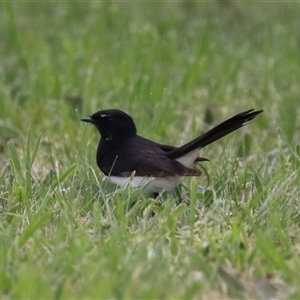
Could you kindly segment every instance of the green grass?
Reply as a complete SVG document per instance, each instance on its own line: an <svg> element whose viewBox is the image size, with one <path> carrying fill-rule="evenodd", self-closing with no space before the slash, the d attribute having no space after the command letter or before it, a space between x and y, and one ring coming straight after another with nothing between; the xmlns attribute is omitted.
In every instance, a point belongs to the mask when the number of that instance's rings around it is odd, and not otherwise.
<svg viewBox="0 0 300 300"><path fill-rule="evenodd" d="M0 4L0 283L0 299L90 298L129 299L186 299L271 298L300 299L299 267L300 226L300 158L299 114L300 76L300 6L298 2L164 2L38 2L11 2ZM179 145L238 112L252 108L265 110L249 126L202 150L201 154L212 162L203 164L210 177L187 179L180 189L164 194L161 203L146 197L141 190L120 190L105 180L95 164L95 152L99 137L95 129L80 122L80 118L105 108L119 108L134 116L140 134L159 142Z"/></svg>

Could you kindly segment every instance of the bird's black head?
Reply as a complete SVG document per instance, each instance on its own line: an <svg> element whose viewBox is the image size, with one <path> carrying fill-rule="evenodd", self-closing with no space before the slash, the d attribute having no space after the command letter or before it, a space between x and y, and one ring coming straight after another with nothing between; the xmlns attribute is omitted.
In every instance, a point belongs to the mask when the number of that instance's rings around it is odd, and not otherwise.
<svg viewBox="0 0 300 300"><path fill-rule="evenodd" d="M103 139L107 140L111 140L115 137L121 138L126 137L131 137L136 135L136 128L133 119L129 115L124 112L120 110L114 109L110 109L106 110L102 110L95 113L92 116L83 118L80 120L82 121L91 123L95 125L99 131Z"/></svg>

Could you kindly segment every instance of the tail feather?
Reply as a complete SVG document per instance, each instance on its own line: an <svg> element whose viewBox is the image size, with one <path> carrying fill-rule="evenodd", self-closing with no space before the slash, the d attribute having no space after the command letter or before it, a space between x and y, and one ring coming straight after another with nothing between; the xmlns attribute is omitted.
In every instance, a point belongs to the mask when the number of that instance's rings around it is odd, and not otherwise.
<svg viewBox="0 0 300 300"><path fill-rule="evenodd" d="M240 113L225 121L198 137L186 144L180 147L176 148L168 153L168 157L175 159L180 157L198 148L202 148L208 145L234 131L246 125L259 114L263 111L262 110L256 111L255 112L253 109Z"/></svg>

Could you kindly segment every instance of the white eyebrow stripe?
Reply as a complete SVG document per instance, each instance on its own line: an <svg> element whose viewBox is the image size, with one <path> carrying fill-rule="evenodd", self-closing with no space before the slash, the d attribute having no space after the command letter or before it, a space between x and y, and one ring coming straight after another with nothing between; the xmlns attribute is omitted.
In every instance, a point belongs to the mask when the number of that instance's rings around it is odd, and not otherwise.
<svg viewBox="0 0 300 300"><path fill-rule="evenodd" d="M106 117L110 117L112 115L105 114L101 114L100 117L105 118Z"/></svg>

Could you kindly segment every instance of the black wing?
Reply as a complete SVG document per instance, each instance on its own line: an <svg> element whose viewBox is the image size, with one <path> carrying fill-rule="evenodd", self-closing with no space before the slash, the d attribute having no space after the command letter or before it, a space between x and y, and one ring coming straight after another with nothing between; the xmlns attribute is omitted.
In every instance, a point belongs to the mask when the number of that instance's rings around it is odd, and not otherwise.
<svg viewBox="0 0 300 300"><path fill-rule="evenodd" d="M136 136L131 139L127 139L122 141L117 140L111 143L100 142L97 155L97 164L104 174L114 176L122 176L126 177L130 176L134 170L136 176L162 177L165 176L197 176L202 175L200 171L186 167L174 159L168 157L167 153L176 148L172 146L162 145L141 137L140 136Z"/></svg>
<svg viewBox="0 0 300 300"><path fill-rule="evenodd" d="M115 156L113 160L105 158L101 164L100 169L107 175L114 176L118 176L129 177L135 170L135 176L159 177L170 176L197 176L202 175L200 171L185 167L177 161L169 158L161 154L155 152L151 150L140 150L129 153L124 152L118 156Z"/></svg>

